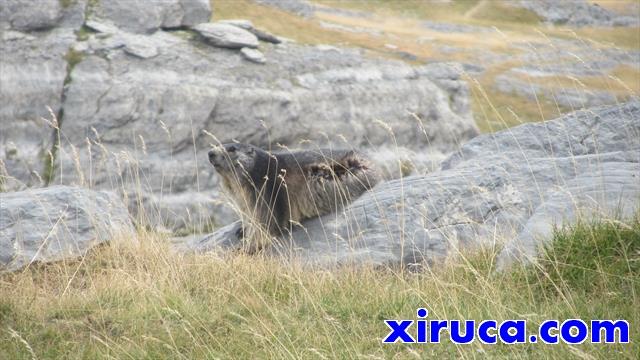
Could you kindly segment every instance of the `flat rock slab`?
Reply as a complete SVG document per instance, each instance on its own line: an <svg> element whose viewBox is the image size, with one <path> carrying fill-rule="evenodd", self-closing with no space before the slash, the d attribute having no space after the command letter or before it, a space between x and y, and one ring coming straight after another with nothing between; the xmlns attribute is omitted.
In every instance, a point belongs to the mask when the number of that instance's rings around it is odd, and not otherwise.
<svg viewBox="0 0 640 360"><path fill-rule="evenodd" d="M7 193L0 193L0 272L16 270L34 262L48 262L81 256L89 249L116 236L126 236L134 241L136 236L128 211L118 196L109 192L62 186Z"/></svg>
<svg viewBox="0 0 640 360"><path fill-rule="evenodd" d="M278 44L282 42L278 37L266 31L256 28L251 21L243 19L230 19L226 20L221 20L217 23L232 25L241 28L250 32L256 36L259 40L275 44Z"/></svg>
<svg viewBox="0 0 640 360"><path fill-rule="evenodd" d="M442 169L424 176L413 176L381 184L340 212L307 221L293 231L292 238L270 247L266 252L281 259L293 259L312 266L329 267L349 263L383 265L419 265L457 255L461 250L499 243L505 246L498 259L503 267L516 260L529 260L535 257L538 247L549 239L554 225L570 224L579 219L607 216L629 217L636 211L640 192L640 102L636 101L621 105L598 108L577 112L549 122L527 124L493 134L481 135L470 141L443 163ZM208 236L194 239L182 247L195 251L236 248L242 244L238 236L240 223L233 223Z"/></svg>
<svg viewBox="0 0 640 360"><path fill-rule="evenodd" d="M96 19L105 19L111 21L119 28L134 33L150 34L160 29L169 29L187 26L193 26L197 24L208 22L211 16L211 10L209 0L155 0L151 1L139 0L99 0L94 2L90 17Z"/></svg>
<svg viewBox="0 0 640 360"><path fill-rule="evenodd" d="M256 49L246 48L246 47L241 49L241 53L244 57L246 59L250 61L255 63L262 64L266 63L266 58L263 53Z"/></svg>
<svg viewBox="0 0 640 360"><path fill-rule="evenodd" d="M234 49L237 49L245 47L252 48L257 48L259 43L257 37L252 33L237 26L221 23L203 23L192 28L206 39L211 45L218 47Z"/></svg>

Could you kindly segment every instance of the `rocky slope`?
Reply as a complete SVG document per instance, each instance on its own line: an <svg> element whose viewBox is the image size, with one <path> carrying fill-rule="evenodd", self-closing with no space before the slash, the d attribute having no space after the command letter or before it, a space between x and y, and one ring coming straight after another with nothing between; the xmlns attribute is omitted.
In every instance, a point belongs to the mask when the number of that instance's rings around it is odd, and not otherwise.
<svg viewBox="0 0 640 360"><path fill-rule="evenodd" d="M416 164L432 164L478 133L469 109L468 89L455 65L438 64L414 67L393 61L372 58L357 49L289 44L242 21L207 24L211 11L207 0L177 0L143 3L131 7L129 1L70 1L66 7L57 1L40 2L38 7L28 2L0 0L0 24L2 30L1 88L0 131L5 135L0 142L0 156L4 191L49 184L65 184L120 191L129 207L143 223L176 231L194 231L229 222L234 216L216 192L217 178L206 161L206 150L212 143L239 140L261 146L298 146L302 140L323 145L330 143L382 151L393 165L397 159L378 147L395 139L403 148L392 151L408 161L417 152Z"/></svg>
<svg viewBox="0 0 640 360"><path fill-rule="evenodd" d="M615 26L636 27L640 26L640 19L637 15L640 9L637 4L629 5L629 14L618 14L608 10L595 3L591 3L585 0L567 0L563 1L545 0L522 0L514 4L533 11L547 22L555 24L563 24L580 27L585 26L598 26L602 27Z"/></svg>
<svg viewBox="0 0 640 360"><path fill-rule="evenodd" d="M443 163L442 169L423 176L412 176L381 184L341 212L308 221L294 230L292 239L269 248L270 255L286 259L295 259L314 266L328 267L348 263L368 263L380 265L418 265L457 255L462 250L482 246L505 245L499 258L503 266L517 259L530 259L535 256L538 246L550 237L554 226L573 223L579 219L587 220L594 216L613 216L628 217L637 212L640 198L640 102L634 101L623 105L580 111L552 121L523 125L496 133L479 136L469 142ZM230 225L207 237L196 238L181 247L201 251L239 246L240 240L236 238L237 223Z"/></svg>

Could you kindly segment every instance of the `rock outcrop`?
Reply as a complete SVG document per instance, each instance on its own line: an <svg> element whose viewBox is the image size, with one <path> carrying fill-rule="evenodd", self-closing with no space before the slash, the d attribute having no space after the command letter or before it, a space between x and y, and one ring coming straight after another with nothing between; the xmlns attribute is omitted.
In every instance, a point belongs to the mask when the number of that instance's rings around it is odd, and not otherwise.
<svg viewBox="0 0 640 360"><path fill-rule="evenodd" d="M61 186L7 193L0 193L0 272L18 269L34 262L48 262L80 256L96 245L109 240L116 236L126 236L128 241L135 241L136 235L127 210L118 196L114 193Z"/></svg>
<svg viewBox="0 0 640 360"><path fill-rule="evenodd" d="M594 3L591 3L585 0L567 0L563 1L547 0L522 0L519 2L513 2L519 6L525 8L534 12L547 22L560 25L578 26L576 27L589 26L599 27L606 26L618 26L635 27L640 26L640 22L637 13L640 9L634 4L629 5L631 11L630 14L636 13L636 16L623 14L614 13Z"/></svg>
<svg viewBox="0 0 640 360"><path fill-rule="evenodd" d="M197 32L213 45L219 47L223 48L238 49L246 47L251 48L258 48L258 38L252 33L237 26L221 23L205 23L197 25L193 29Z"/></svg>
<svg viewBox="0 0 640 360"><path fill-rule="evenodd" d="M200 231L229 222L234 217L217 190L218 178L207 162L206 151L215 142L237 140L265 147L280 145L292 147L334 144L369 149L394 140L400 145L403 158L419 152L434 154L406 169L424 170L418 164L428 164L457 149L459 144L478 134L469 106L468 85L460 78L462 71L457 65L439 64L413 67L399 62L368 57L362 49L334 48L330 52L320 47L280 43L280 39L243 20L208 23L209 11L200 0L169 0L156 2L104 1L77 1L69 8L52 7L48 30L36 24L13 27L17 20L3 15L6 39L2 44L2 68L0 131L11 136L0 138L0 184L5 192L49 184L78 185L117 190L138 219L151 226L178 232ZM221 48L203 37L212 26L243 34L250 42L234 41L238 49ZM135 20L125 21L140 6L147 6Z"/></svg>
<svg viewBox="0 0 640 360"><path fill-rule="evenodd" d="M173 29L193 26L202 23L208 22L211 16L210 0L156 0L152 1L138 0L101 0L92 3L92 17L109 20L122 29L130 32L147 34L152 33L160 29Z"/></svg>
<svg viewBox="0 0 640 360"><path fill-rule="evenodd" d="M431 263L457 254L462 250L487 245L505 244L499 260L503 266L516 259L529 259L535 256L537 247L550 237L553 226L573 223L578 219L586 220L595 215L627 217L637 212L640 198L640 102L635 101L623 105L598 108L576 112L548 122L527 124L493 134L481 135L464 145L461 150L443 162L441 170L422 176L412 176L381 184L342 211L305 222L294 230L292 239L270 247L269 254L287 259L295 259L311 265L325 267L348 263L361 263L403 265ZM182 246L197 251L238 246L240 240L236 238L238 223L234 223L205 238L198 238Z"/></svg>

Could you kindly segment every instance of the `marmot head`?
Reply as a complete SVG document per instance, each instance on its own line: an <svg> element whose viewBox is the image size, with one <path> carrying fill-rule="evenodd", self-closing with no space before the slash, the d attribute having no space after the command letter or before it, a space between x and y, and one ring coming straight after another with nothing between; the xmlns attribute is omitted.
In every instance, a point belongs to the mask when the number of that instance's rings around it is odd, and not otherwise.
<svg viewBox="0 0 640 360"><path fill-rule="evenodd" d="M210 162L219 173L241 173L246 171L250 172L254 167L257 153L262 150L249 144L235 143L230 143L217 146L215 146L208 154Z"/></svg>

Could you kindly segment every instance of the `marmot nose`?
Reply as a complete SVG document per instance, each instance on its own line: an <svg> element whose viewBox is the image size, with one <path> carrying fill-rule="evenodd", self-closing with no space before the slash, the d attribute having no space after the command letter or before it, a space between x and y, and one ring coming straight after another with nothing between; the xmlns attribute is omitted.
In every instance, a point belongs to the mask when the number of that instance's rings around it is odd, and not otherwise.
<svg viewBox="0 0 640 360"><path fill-rule="evenodd" d="M208 157L210 161L214 160L216 155L215 151L211 150L208 153Z"/></svg>

